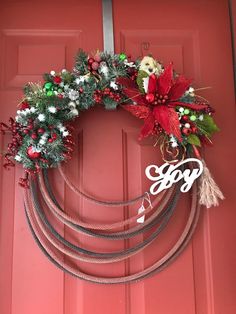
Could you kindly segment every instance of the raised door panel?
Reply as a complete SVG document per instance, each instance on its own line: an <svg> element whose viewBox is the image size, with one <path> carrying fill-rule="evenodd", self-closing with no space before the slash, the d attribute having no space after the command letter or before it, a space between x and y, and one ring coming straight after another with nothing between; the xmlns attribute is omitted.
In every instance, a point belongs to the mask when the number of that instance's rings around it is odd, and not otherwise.
<svg viewBox="0 0 236 314"><path fill-rule="evenodd" d="M141 57L149 53L166 64L173 60L177 72L183 72L187 76L194 79L195 88L207 88L196 92L208 99L216 110L216 119L222 131L214 136L214 146L202 151L217 182L221 186L226 198L219 207L208 210L202 208L202 215L198 228L191 245L191 254L189 248L175 264L167 269L162 273L146 281L145 296L145 306L147 313L155 313L156 309L165 314L174 312L172 306L176 306L175 313L223 313L234 313L236 307L234 299L235 272L233 264L235 264L235 249L231 239L235 237L235 229L232 222L235 218L235 201L234 185L231 174L235 172L235 164L226 165L228 159L235 154L235 149L232 144L235 140L235 134L231 129L235 122L235 109L230 24L228 6L228 1L188 1L182 0L177 2L172 0L164 1L146 1L144 6L141 2L128 2L122 1L113 1L115 14L115 46L117 52L125 51L133 57ZM159 279L170 274L183 260L182 268L193 270L187 275L191 283L188 291L193 291L194 299L189 311L186 307L186 302L176 303L176 290L164 289L159 284ZM164 283L165 287L169 285L174 286L177 278L171 276ZM178 281L180 290L187 284L180 277ZM160 291L161 301L157 296ZM186 294L186 300L190 300ZM177 275L176 270L172 273ZM168 305L165 300L169 300Z"/></svg>
<svg viewBox="0 0 236 314"><path fill-rule="evenodd" d="M1 50L0 59L1 70L0 83L0 113L1 121L7 122L8 117L15 115L16 107L22 96L22 86L29 81L35 82L42 81L42 74L51 70L59 71L64 68L72 70L75 55L80 46L89 51L94 47L102 49L102 32L101 15L94 16L91 22L86 17L94 10L101 13L101 1L76 1L70 0L66 2L25 1L1 2L0 7L0 46ZM48 313L53 314L64 313L70 299L64 273L55 268L40 252L29 231L24 212L22 189L18 185L18 180L22 173L22 168L16 167L10 171L5 171L1 166L0 223L0 260L2 272L0 278L0 312L4 314ZM5 138L1 138L1 152L6 150L6 146L9 139L8 133ZM64 189L63 181L57 180L54 184L63 195ZM63 227L59 225L59 229L63 234ZM92 36L96 29L96 37Z"/></svg>

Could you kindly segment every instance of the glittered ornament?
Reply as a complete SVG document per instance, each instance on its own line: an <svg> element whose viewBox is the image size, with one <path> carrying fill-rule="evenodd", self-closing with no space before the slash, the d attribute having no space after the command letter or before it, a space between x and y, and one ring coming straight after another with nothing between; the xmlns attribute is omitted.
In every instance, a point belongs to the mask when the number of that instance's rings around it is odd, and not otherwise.
<svg viewBox="0 0 236 314"><path fill-rule="evenodd" d="M99 63L97 62L93 62L91 66L93 70L95 70L96 71L99 67Z"/></svg>
<svg viewBox="0 0 236 314"><path fill-rule="evenodd" d="M191 115L190 118L191 121L195 121L197 118L195 115Z"/></svg>
<svg viewBox="0 0 236 314"><path fill-rule="evenodd" d="M182 131L183 134L188 136L191 132L192 131L188 128L183 128Z"/></svg>
<svg viewBox="0 0 236 314"><path fill-rule="evenodd" d="M50 90L52 88L53 84L51 82L47 82L48 83L45 83L44 87L46 88L44 89Z"/></svg>
<svg viewBox="0 0 236 314"><path fill-rule="evenodd" d="M94 56L94 60L99 63L100 61L101 63L101 57L99 53L98 53Z"/></svg>
<svg viewBox="0 0 236 314"><path fill-rule="evenodd" d="M49 97L54 95L53 91L48 91L47 93L47 97L48 95Z"/></svg>
<svg viewBox="0 0 236 314"><path fill-rule="evenodd" d="M36 151L36 150L33 146L29 146L27 149L27 154L30 159L36 159L40 158L41 154L40 152Z"/></svg>
<svg viewBox="0 0 236 314"><path fill-rule="evenodd" d="M127 58L126 54L122 53L119 55L119 59L122 61L126 60Z"/></svg>
<svg viewBox="0 0 236 314"><path fill-rule="evenodd" d="M88 61L89 66L90 65L95 61L94 58L89 58Z"/></svg>

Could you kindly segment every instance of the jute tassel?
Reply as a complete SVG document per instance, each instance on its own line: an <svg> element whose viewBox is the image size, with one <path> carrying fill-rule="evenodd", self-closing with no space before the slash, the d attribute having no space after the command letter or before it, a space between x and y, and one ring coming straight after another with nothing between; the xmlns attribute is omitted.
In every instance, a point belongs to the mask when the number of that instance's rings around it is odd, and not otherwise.
<svg viewBox="0 0 236 314"><path fill-rule="evenodd" d="M224 196L220 189L214 180L209 170L206 165L205 161L202 158L203 168L203 172L200 177L199 180L200 181L199 188L199 197L200 195L199 204L204 205L208 208L219 205L219 199L223 200Z"/></svg>

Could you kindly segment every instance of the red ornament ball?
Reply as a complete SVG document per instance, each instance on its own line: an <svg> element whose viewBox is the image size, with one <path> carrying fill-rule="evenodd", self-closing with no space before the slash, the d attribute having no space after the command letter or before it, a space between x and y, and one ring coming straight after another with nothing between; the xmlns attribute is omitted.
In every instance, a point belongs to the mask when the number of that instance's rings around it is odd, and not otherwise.
<svg viewBox="0 0 236 314"><path fill-rule="evenodd" d="M95 61L96 62L93 62L91 66L93 70L95 70L96 71L99 67L99 63Z"/></svg>
<svg viewBox="0 0 236 314"><path fill-rule="evenodd" d="M57 76L56 75L53 79L54 83L56 84L60 84L62 81L61 77Z"/></svg>
<svg viewBox="0 0 236 314"><path fill-rule="evenodd" d="M89 58L88 61L89 66L90 65L95 61L94 58Z"/></svg>
<svg viewBox="0 0 236 314"><path fill-rule="evenodd" d="M33 146L29 146L27 149L27 155L28 155L30 159L36 159L40 158L41 154L40 152L37 152Z"/></svg>
<svg viewBox="0 0 236 314"><path fill-rule="evenodd" d="M185 122L189 121L189 117L187 115L183 115L185 116L182 116L181 120Z"/></svg>
<svg viewBox="0 0 236 314"><path fill-rule="evenodd" d="M182 131L183 134L187 136L191 133L191 130L188 128L183 128Z"/></svg>
<svg viewBox="0 0 236 314"><path fill-rule="evenodd" d="M147 101L147 102L152 103L153 102L155 98L154 94L150 93L148 93L148 95L147 93L145 97Z"/></svg>

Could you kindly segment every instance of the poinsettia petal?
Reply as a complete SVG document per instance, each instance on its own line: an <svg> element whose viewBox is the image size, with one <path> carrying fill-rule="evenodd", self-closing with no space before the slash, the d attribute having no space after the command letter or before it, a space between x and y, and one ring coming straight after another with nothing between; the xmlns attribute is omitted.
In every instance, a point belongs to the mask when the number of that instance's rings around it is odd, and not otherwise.
<svg viewBox="0 0 236 314"><path fill-rule="evenodd" d="M172 108L167 107L167 106L162 105L160 106L156 106L153 111L153 112L156 122L158 122L164 130L168 135L172 134L173 135L181 142L182 142L181 131L180 133L179 122L179 118L177 112Z"/></svg>
<svg viewBox="0 0 236 314"><path fill-rule="evenodd" d="M145 106L135 105L122 105L122 109L123 108L133 114L134 116L139 118L140 119L145 119L150 115L148 114L152 111L148 108L150 107Z"/></svg>
<svg viewBox="0 0 236 314"><path fill-rule="evenodd" d="M157 93L164 96L164 95L168 94L170 90L172 85L173 75L173 64L171 63L166 67L164 71L159 77L157 81Z"/></svg>
<svg viewBox="0 0 236 314"><path fill-rule="evenodd" d="M150 112L147 118L145 119L144 124L140 132L139 139L140 140L141 140L145 137L147 137L147 136L152 134L154 129L155 123L155 119L152 112L150 110Z"/></svg>
<svg viewBox="0 0 236 314"><path fill-rule="evenodd" d="M117 78L116 79L116 83L121 85L126 88L137 88L137 87L134 81L127 77L119 77Z"/></svg>
<svg viewBox="0 0 236 314"><path fill-rule="evenodd" d="M157 78L155 74L151 74L153 75L149 76L148 87L148 93L153 93L153 95L156 91L157 87Z"/></svg>
<svg viewBox="0 0 236 314"><path fill-rule="evenodd" d="M185 103L187 102L170 102L169 101L168 106L173 107L179 106L188 108L194 110L198 111L201 110L205 109L209 106L205 104Z"/></svg>
<svg viewBox="0 0 236 314"><path fill-rule="evenodd" d="M138 89L136 88L130 89L132 88L124 88L123 91L123 93L127 96L129 100L138 104L139 105L141 105L146 106L147 104L147 103L144 97Z"/></svg>
<svg viewBox="0 0 236 314"><path fill-rule="evenodd" d="M175 81L170 90L169 95L168 93L169 98L173 100L177 100L183 96L185 92L189 89L191 82L191 80L187 79L183 76L178 76Z"/></svg>

